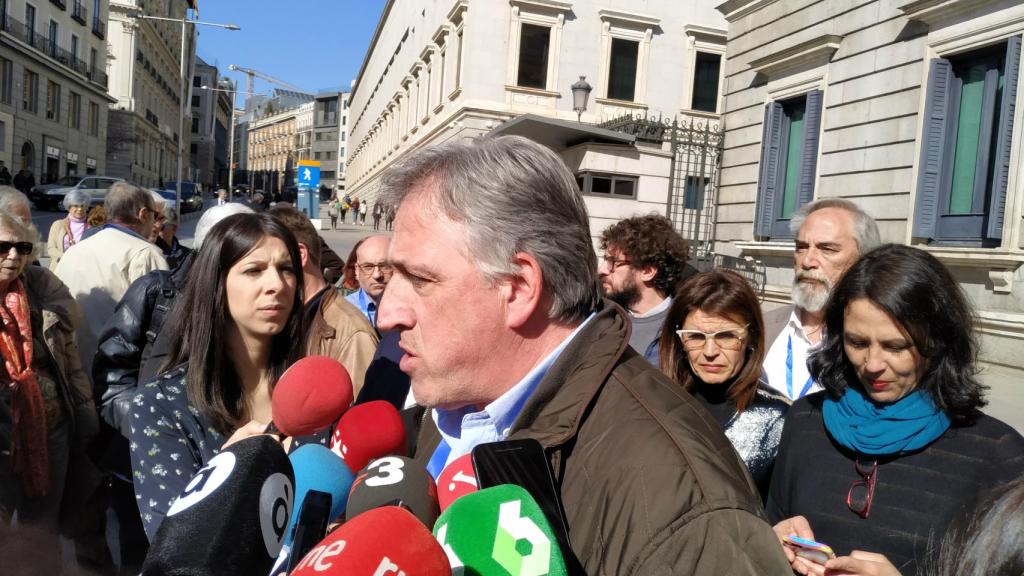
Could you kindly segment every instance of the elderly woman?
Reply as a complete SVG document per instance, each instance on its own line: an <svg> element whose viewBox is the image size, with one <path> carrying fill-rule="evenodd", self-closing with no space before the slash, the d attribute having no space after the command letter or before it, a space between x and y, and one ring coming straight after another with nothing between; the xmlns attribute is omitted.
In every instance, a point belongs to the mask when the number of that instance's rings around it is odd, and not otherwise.
<svg viewBox="0 0 1024 576"><path fill-rule="evenodd" d="M766 509L780 539L791 534L829 544L839 556L821 566L785 549L795 571L801 574L917 575L927 552L930 534L942 535L956 511L983 491L1021 476L1024 471L1024 438L1006 424L978 411L985 403L975 364L976 343L972 336L972 316L967 300L949 271L932 255L909 246L885 245L864 255L839 282L826 309L824 343L809 359L810 372L826 389L799 400L788 412Z"/></svg>
<svg viewBox="0 0 1024 576"><path fill-rule="evenodd" d="M64 205L68 212L68 216L53 223L50 229L47 245L47 252L50 258L50 269L54 270L65 252L73 245L81 241L85 231L90 227L86 219L86 214L91 202L91 196L85 190L74 190L65 196Z"/></svg>
<svg viewBox="0 0 1024 576"><path fill-rule="evenodd" d="M57 534L62 507L69 507L64 488L87 491L77 469L69 469L69 464L96 433L98 424L89 381L81 368L75 340L74 326L80 314L77 305L64 284L48 269L28 265L34 255L38 234L9 213L0 211L0 355L3 361L0 365L0 521L7 523L16 515L19 525L33 526L50 535L51 545L40 556L52 564L46 573L60 573L60 544Z"/></svg>
<svg viewBox="0 0 1024 576"><path fill-rule="evenodd" d="M664 323L659 343L660 369L670 378L692 394L711 414L720 425L748 468L763 498L766 494L782 431L783 418L789 405L787 399L760 382L761 368L766 352L763 322L757 297L749 283L736 273L724 269L692 275L680 286Z"/></svg>

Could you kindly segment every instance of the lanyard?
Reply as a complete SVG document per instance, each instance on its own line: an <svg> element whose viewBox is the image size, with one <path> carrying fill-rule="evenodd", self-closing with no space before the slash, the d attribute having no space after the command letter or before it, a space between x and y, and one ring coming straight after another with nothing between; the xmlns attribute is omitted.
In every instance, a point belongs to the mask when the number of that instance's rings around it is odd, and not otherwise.
<svg viewBox="0 0 1024 576"><path fill-rule="evenodd" d="M439 443L429 461L427 466L427 470L436 481L447 463L447 459L451 452L451 448L442 436Z"/></svg>
<svg viewBox="0 0 1024 576"><path fill-rule="evenodd" d="M787 346L786 369L786 373L787 377L786 381L788 394L791 399L796 400L806 395L813 384L813 377L809 376L804 386L799 395L794 397L793 384L793 359L792 336L789 336Z"/></svg>

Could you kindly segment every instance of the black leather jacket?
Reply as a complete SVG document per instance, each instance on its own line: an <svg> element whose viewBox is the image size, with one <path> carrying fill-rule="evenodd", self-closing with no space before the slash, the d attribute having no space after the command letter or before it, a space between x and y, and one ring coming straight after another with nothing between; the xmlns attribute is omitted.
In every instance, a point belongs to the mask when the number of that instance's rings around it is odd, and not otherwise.
<svg viewBox="0 0 1024 576"><path fill-rule="evenodd" d="M145 382L156 376L168 352L168 346L165 321L176 296L183 287L196 253L190 251L178 267L170 271L155 270L141 277L130 286L101 331L92 371L95 395L102 419L124 436L128 435L128 417L129 407L139 382Z"/></svg>

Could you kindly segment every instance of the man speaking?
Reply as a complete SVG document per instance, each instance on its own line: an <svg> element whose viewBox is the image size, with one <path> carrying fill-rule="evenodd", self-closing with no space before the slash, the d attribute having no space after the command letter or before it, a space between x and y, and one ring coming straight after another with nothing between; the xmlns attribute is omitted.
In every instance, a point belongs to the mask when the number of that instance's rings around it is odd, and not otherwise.
<svg viewBox="0 0 1024 576"><path fill-rule="evenodd" d="M379 306L377 322L381 331L400 330L401 369L409 375L416 401L431 411L422 421L414 456L436 477L446 464L471 451L477 443L533 437L545 447L569 525L572 552L588 574L790 574L789 566L771 529L766 523L751 479L723 433L692 399L628 346L630 320L622 309L600 298L586 208L572 175L553 152L522 137L502 137L450 143L413 152L385 178L381 191L384 204L399 205L388 260L395 271Z"/></svg>

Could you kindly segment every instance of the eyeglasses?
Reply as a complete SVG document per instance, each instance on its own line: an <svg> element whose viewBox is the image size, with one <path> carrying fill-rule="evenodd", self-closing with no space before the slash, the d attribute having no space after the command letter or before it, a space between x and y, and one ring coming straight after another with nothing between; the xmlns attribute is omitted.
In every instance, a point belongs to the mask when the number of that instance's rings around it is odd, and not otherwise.
<svg viewBox="0 0 1024 576"><path fill-rule="evenodd" d="M737 350L741 348L747 335L746 330L748 325L744 325L743 328L723 330L712 333L707 333L697 330L677 330L676 333L683 345L685 351L690 351L703 349L709 339L713 340L718 348L729 350Z"/></svg>
<svg viewBox="0 0 1024 576"><path fill-rule="evenodd" d="M631 265L631 261L624 259L617 259L605 256L603 259L604 263L608 266L610 272L614 272L618 266L627 265Z"/></svg>
<svg viewBox="0 0 1024 576"><path fill-rule="evenodd" d="M872 461L866 470L860 461L856 459L855 464L856 471L863 479L854 481L851 485L847 495L846 502L848 508L862 518L867 518L870 512L871 504L876 483L878 463L877 461Z"/></svg>
<svg viewBox="0 0 1024 576"><path fill-rule="evenodd" d="M356 267L364 274L371 274L376 269L380 270L381 274L388 275L393 274L393 266L387 263L367 263L363 264L358 264Z"/></svg>
<svg viewBox="0 0 1024 576"><path fill-rule="evenodd" d="M13 247L19 255L29 255L33 250L34 246L31 242L23 241L16 242L0 241L0 256L6 256Z"/></svg>

